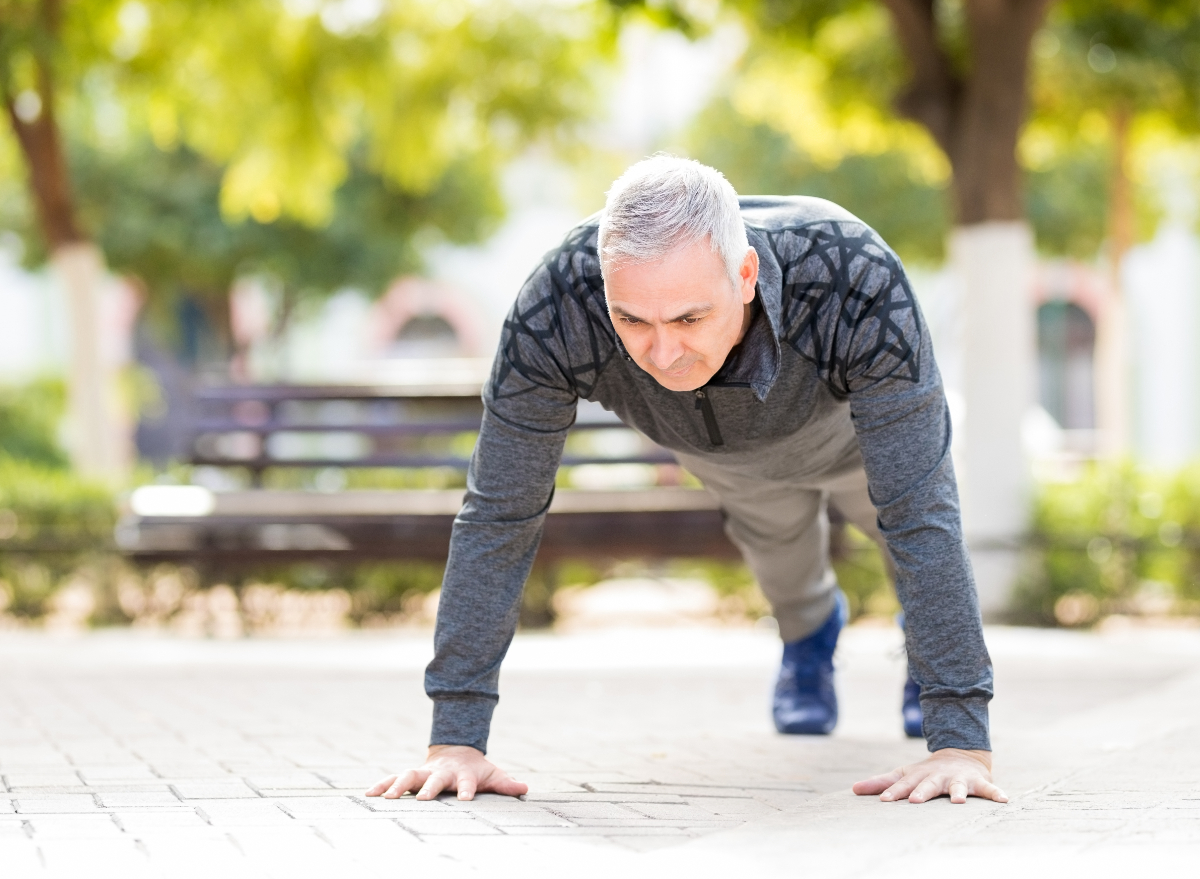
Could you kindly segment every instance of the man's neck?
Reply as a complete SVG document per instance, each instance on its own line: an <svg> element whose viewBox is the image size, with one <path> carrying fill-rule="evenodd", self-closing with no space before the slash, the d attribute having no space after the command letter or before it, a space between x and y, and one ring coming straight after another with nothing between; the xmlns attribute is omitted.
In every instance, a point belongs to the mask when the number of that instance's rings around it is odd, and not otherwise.
<svg viewBox="0 0 1200 879"><path fill-rule="evenodd" d="M744 304L743 317L741 327L735 345L740 344L744 339L752 322L754 311L754 304L755 300L751 300L751 302Z"/></svg>

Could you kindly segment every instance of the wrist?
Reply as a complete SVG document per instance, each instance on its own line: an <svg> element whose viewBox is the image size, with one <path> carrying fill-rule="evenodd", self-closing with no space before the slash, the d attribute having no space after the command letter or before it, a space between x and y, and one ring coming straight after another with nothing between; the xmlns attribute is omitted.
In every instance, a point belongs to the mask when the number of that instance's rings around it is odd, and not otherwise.
<svg viewBox="0 0 1200 879"><path fill-rule="evenodd" d="M449 744L433 744L428 747L427 755L427 759L432 759L438 756L443 756L456 753L473 757L484 758L484 753L480 750L472 746L467 745Z"/></svg>
<svg viewBox="0 0 1200 879"><path fill-rule="evenodd" d="M937 757L943 755L948 757L959 756L975 760L980 763L990 772L992 765L992 755L990 750L961 749L955 748L944 748L932 752L931 757Z"/></svg>

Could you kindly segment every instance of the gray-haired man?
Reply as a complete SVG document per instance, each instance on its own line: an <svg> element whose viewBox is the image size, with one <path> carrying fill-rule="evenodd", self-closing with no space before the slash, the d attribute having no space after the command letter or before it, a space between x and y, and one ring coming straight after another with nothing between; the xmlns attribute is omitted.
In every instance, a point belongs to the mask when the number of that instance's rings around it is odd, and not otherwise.
<svg viewBox="0 0 1200 879"><path fill-rule="evenodd" d="M990 778L988 714L992 677L961 527L950 455L950 422L929 335L898 259L869 227L832 203L810 198L739 198L721 174L696 162L660 156L636 164L614 184L602 214L578 225L529 277L512 308L484 397L485 416L468 477L466 502L455 523L426 688L435 705L431 746L425 765L383 780L367 793L395 798L409 790L426 800L447 789L468 800L479 790L519 796L528 790L484 758L501 663L515 630L521 590L534 559L565 438L580 398L597 401L670 451L720 499L728 529L773 606L785 645L774 705L776 724L782 732L828 733L837 719L831 660L846 608L828 563L826 505L831 499L850 520L886 544L903 608L911 678L918 688L930 758L854 785L855 793L921 802L946 793L957 803L971 795L1005 800Z"/></svg>

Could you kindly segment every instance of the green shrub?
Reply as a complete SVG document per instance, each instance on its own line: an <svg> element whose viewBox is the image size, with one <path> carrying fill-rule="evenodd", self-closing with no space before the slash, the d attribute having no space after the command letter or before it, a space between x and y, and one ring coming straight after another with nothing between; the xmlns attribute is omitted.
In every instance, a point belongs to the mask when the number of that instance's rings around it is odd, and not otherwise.
<svg viewBox="0 0 1200 879"><path fill-rule="evenodd" d="M1119 464L1092 464L1074 482L1041 484L1035 500L1030 546L1014 603L1013 620L1024 623L1082 625L1112 613L1161 615L1200 611L1200 465L1169 473L1154 472L1126 462Z"/></svg>
<svg viewBox="0 0 1200 879"><path fill-rule="evenodd" d="M64 582L87 568L86 578L93 581L111 566L112 535L116 517L113 495L106 487L83 480L68 470L0 455L0 589L11 613L21 617L40 617L47 612L49 599Z"/></svg>
<svg viewBox="0 0 1200 879"><path fill-rule="evenodd" d="M47 467L66 468L67 460L57 441L57 430L65 404L65 386L60 379L41 379L19 387L0 387L0 458L12 458Z"/></svg>

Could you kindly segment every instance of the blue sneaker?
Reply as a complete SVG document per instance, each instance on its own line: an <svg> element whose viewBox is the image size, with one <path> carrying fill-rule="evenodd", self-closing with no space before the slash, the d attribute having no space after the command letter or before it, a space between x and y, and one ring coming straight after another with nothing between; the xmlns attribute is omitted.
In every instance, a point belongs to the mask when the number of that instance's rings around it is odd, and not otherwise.
<svg viewBox="0 0 1200 879"><path fill-rule="evenodd" d="M782 664L776 684L773 703L773 715L776 728L780 733L791 734L828 735L835 727L838 717L837 701L833 680L833 656L839 634L848 619L848 606L844 594L838 589L835 608L821 628L805 638L784 644Z"/></svg>
<svg viewBox="0 0 1200 879"><path fill-rule="evenodd" d="M902 714L905 735L910 738L923 738L923 712L919 700L921 689L909 672L903 691Z"/></svg>
<svg viewBox="0 0 1200 879"><path fill-rule="evenodd" d="M905 735L910 738L923 738L923 713L919 699L921 690L919 685L913 679L910 671L908 670L902 698L902 718ZM905 626L905 617L902 611L896 617L896 621L903 632Z"/></svg>

